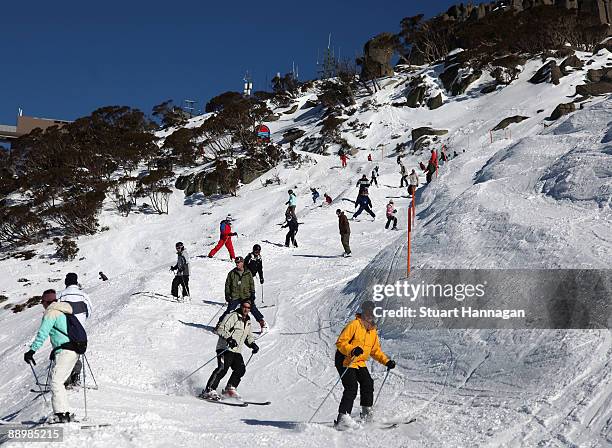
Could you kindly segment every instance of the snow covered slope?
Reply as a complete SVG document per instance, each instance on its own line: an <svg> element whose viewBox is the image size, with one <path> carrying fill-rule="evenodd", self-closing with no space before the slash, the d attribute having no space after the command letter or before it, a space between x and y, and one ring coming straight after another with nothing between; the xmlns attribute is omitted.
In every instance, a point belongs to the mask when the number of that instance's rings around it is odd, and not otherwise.
<svg viewBox="0 0 612 448"><path fill-rule="evenodd" d="M422 126L450 130L442 142L460 155L442 166L437 180L419 189L416 227L412 245L413 268L608 268L612 263L612 213L610 201L612 171L611 120L612 100L600 98L549 126L544 119L560 101L565 103L585 74L579 70L563 78L559 86L526 83L542 62L530 61L517 81L498 92L481 96L477 85L435 110L400 108L391 105L402 93L405 74L381 81L383 88L372 97L361 98L352 120L370 127L361 139L344 127L342 137L363 150L342 170L336 156L310 155L314 162L297 168L277 168L283 185L263 187L258 180L240 189L238 197L213 200L197 196L185 199L179 191L173 195L169 216L137 214L119 218L109 203L101 219L110 230L77 240L84 258L67 264L53 261L50 246L37 246L38 259L1 261L0 293L16 304L52 286L60 290L65 273L75 271L96 306L89 322L89 359L100 389L87 391L89 420L113 425L90 431L67 426L63 446L356 446L414 447L533 446L612 446L612 338L609 331L573 331L411 330L404 321L383 320L380 328L383 349L398 362L383 391L377 410L379 417L399 420L416 416L417 422L394 429L340 433L322 424L305 424L338 377L333 364L335 338L356 309L364 286L384 272L404 269L407 197L399 185L395 146L410 139L410 130ZM262 244L266 282L262 310L272 330L263 336L238 391L246 398L271 400L273 405L236 408L206 403L195 398L213 369L210 364L179 387L175 383L214 356L215 337L211 332L222 303L225 277L231 267L223 250L212 261L205 256L216 241L219 221L229 212L236 218L236 253L246 255L254 243ZM40 398L32 402L32 375L22 358L40 322L41 306L16 313L0 311L0 417L17 421L34 419L50 412ZM363 217L351 223L353 258L342 259L335 208L352 211L358 177L380 165L380 187L370 189L377 220ZM192 258L191 303L177 304L142 291L167 293L172 277L168 269L175 261L174 242L183 241ZM321 130L318 112L300 108L270 125L276 141L292 126L306 130L305 139ZM285 249L282 223L288 187L298 192L299 249ZM507 116L520 114L531 118L511 126L511 138L490 142L489 130ZM393 197L400 216L400 233L384 230L384 204ZM337 387L313 421L332 422L342 390ZM308 193L312 185L335 198L331 207L314 207ZM36 353L38 376L46 375L48 347ZM71 403L82 417L84 401L78 392L70 392ZM416 168L425 155L405 156L406 168ZM384 366L371 366L377 389L385 373ZM604 66L611 57L604 49L590 68ZM108 283L96 279L100 270L109 276ZM300 106L315 93L309 92L298 100ZM371 150L375 161L365 160Z"/></svg>

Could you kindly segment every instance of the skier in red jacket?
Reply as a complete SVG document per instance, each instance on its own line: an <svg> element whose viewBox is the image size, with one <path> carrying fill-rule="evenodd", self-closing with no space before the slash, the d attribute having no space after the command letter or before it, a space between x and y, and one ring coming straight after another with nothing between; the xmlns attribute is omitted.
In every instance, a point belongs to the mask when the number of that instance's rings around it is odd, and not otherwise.
<svg viewBox="0 0 612 448"><path fill-rule="evenodd" d="M437 153L433 148L431 151L431 155L430 162L433 163L437 170L438 166L438 157Z"/></svg>
<svg viewBox="0 0 612 448"><path fill-rule="evenodd" d="M231 224L232 217L229 213L225 220L221 221L220 226L220 237L219 241L216 246L212 249L208 255L209 258L211 258L217 253L219 249L225 245L227 248L231 259L233 262L235 255L231 237L237 235L237 233L233 232L232 233Z"/></svg>

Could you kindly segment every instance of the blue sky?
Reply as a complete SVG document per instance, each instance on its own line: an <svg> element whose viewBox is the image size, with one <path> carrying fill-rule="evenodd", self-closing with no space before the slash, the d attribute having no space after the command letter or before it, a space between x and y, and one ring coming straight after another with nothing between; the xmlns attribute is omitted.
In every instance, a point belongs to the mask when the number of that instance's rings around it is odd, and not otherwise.
<svg viewBox="0 0 612 448"><path fill-rule="evenodd" d="M196 99L200 109L208 99L226 90L242 90L242 78L247 69L253 74L254 90L262 90L275 73L290 71L293 60L299 66L300 80L316 77L317 50L326 48L328 32L332 32L332 44L342 57L354 57L370 37L384 31L398 32L401 18L419 13L430 16L444 11L455 2L442 0L420 1L310 1L228 2L162 1L154 0L143 2L107 0L103 2L61 0L54 2L5 2L0 23L0 124L14 124L19 106L27 115L73 120L105 105L129 105L150 113L152 106L170 98L181 104L183 99Z"/></svg>

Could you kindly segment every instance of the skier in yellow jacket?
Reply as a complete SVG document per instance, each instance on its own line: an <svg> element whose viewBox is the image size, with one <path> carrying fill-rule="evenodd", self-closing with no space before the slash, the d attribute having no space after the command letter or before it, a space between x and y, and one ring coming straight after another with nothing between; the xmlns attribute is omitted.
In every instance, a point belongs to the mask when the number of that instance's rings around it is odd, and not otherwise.
<svg viewBox="0 0 612 448"><path fill-rule="evenodd" d="M335 366L341 376L344 389L343 395L339 407L339 414L335 424L339 429L345 429L357 426L356 422L350 417L354 401L357 395L358 385L360 389L360 403L362 407L361 417L363 421L370 422L374 419L372 410L374 390L374 384L365 363L371 355L375 360L384 365L389 369L393 369L396 363L388 358L381 348L374 320L374 312L375 304L369 300L361 304L361 309L354 320L345 327L338 338L336 344Z"/></svg>

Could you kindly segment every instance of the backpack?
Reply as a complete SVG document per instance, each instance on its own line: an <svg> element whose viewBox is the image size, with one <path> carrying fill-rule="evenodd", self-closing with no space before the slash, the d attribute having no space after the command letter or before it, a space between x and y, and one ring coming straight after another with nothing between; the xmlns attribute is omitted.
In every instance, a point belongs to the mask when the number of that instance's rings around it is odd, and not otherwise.
<svg viewBox="0 0 612 448"><path fill-rule="evenodd" d="M87 348L87 335L85 330L77 317L73 314L65 314L67 322L67 328L68 334L57 328L54 328L64 335L69 338L69 342L63 344L55 349L53 350L64 349L73 351L80 355L85 353Z"/></svg>
<svg viewBox="0 0 612 448"><path fill-rule="evenodd" d="M220 233L223 234L225 229L226 224L226 220L224 220L220 222Z"/></svg>

